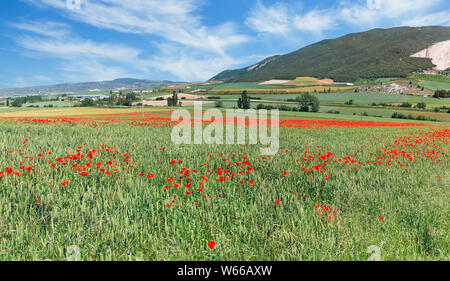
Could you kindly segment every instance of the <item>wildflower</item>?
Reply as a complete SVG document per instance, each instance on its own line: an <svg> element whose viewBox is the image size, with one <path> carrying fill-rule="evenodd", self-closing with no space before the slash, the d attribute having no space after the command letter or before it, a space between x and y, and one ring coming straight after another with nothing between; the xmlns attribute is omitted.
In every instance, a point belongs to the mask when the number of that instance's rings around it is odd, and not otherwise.
<svg viewBox="0 0 450 281"><path fill-rule="evenodd" d="M216 243L213 241L209 241L207 244L210 249L213 249L214 248Z"/></svg>

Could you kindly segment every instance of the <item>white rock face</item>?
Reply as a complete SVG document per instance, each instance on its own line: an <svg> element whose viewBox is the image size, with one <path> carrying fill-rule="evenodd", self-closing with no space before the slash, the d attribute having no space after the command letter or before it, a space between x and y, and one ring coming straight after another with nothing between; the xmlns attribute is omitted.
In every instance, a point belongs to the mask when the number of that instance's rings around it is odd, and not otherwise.
<svg viewBox="0 0 450 281"><path fill-rule="evenodd" d="M432 63L436 65L436 69L439 70L445 70L450 67L450 40L440 42L433 45L412 55L411 57L428 58L432 59Z"/></svg>

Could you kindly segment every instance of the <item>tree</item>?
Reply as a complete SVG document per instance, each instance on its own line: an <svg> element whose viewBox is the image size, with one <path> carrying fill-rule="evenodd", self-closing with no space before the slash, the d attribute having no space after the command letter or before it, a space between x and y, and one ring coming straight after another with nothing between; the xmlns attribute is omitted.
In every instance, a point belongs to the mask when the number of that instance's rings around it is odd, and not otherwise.
<svg viewBox="0 0 450 281"><path fill-rule="evenodd" d="M311 111L312 112L318 112L320 108L320 103L319 99L315 96L306 93L301 96L297 97L297 102L299 102L299 110L305 112Z"/></svg>
<svg viewBox="0 0 450 281"><path fill-rule="evenodd" d="M247 91L243 91L243 92L240 99L239 97L237 104L238 104L238 108L245 109L250 109L250 99L247 93Z"/></svg>
<svg viewBox="0 0 450 281"><path fill-rule="evenodd" d="M421 103L418 103L416 107L420 109L425 109L426 108L426 104L423 102L419 102Z"/></svg>
<svg viewBox="0 0 450 281"><path fill-rule="evenodd" d="M81 103L81 107L90 107L95 105L94 101L92 99L86 98L88 99L84 99Z"/></svg>
<svg viewBox="0 0 450 281"><path fill-rule="evenodd" d="M169 97L167 100L168 106L177 106L178 104L178 95L176 91L173 91L172 97Z"/></svg>
<svg viewBox="0 0 450 281"><path fill-rule="evenodd" d="M450 91L442 90L437 90L434 95L435 98L449 98L450 96Z"/></svg>
<svg viewBox="0 0 450 281"><path fill-rule="evenodd" d="M11 106L14 107L22 107L22 103L17 99L16 99L12 102Z"/></svg>
<svg viewBox="0 0 450 281"><path fill-rule="evenodd" d="M175 107L178 103L178 95L176 91L173 91L173 97L172 97L174 105Z"/></svg>

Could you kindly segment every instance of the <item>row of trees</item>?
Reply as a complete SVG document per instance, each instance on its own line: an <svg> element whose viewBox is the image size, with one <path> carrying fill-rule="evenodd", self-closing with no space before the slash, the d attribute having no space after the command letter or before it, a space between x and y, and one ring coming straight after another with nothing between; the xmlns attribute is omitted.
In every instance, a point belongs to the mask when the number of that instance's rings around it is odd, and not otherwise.
<svg viewBox="0 0 450 281"><path fill-rule="evenodd" d="M107 105L128 106L132 106L133 103L138 100L138 98L136 94L132 93L129 93L124 96L119 94L119 97L115 97L114 95L110 94L110 95L107 99L95 101L93 99L87 98L83 100L79 106L82 107L90 107L98 105Z"/></svg>
<svg viewBox="0 0 450 281"><path fill-rule="evenodd" d="M450 89L449 91L443 90L437 90L434 95L435 98L450 98Z"/></svg>
<svg viewBox="0 0 450 281"><path fill-rule="evenodd" d="M298 102L299 106L298 110L304 112L318 112L320 108L320 103L319 99L315 96L308 93L306 93L298 97L294 101ZM247 91L243 91L243 92L240 98L238 99L237 104L238 108L243 109L249 109L251 108L250 103L250 98L247 93ZM260 104L258 109L262 109L261 105ZM266 107L269 108L273 108L271 107Z"/></svg>
<svg viewBox="0 0 450 281"><path fill-rule="evenodd" d="M19 97L14 99L13 98L11 103L10 99L7 99L6 104L6 106L18 107L22 107L23 104L41 102L45 100L41 97L43 96L27 96L23 97ZM49 100L47 98L47 102L55 99L51 99Z"/></svg>

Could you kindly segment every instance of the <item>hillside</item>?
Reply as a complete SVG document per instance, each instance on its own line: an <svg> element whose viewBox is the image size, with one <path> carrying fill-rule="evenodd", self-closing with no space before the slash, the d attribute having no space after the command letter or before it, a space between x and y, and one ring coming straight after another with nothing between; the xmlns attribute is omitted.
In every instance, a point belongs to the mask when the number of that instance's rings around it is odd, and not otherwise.
<svg viewBox="0 0 450 281"><path fill-rule="evenodd" d="M417 28L403 27L388 29L375 29L361 33L350 34L336 39L326 40L313 44L286 55L270 57L252 66L236 70L227 70L210 79L215 81L236 82L263 81L274 79L294 79L301 76L313 76L319 78L331 78L337 81L351 82L363 78L404 77L411 73L434 67L430 58L409 57L438 42L450 40L450 27L433 26Z"/></svg>
<svg viewBox="0 0 450 281"><path fill-rule="evenodd" d="M158 87L168 85L173 85L180 84L179 82L146 80L126 78L120 78L110 81L90 82L67 84L63 84L44 86L39 86L22 88L0 89L0 95L16 95L39 94L44 94L57 93L57 94L78 92L96 90L111 90L123 88L130 89L145 89Z"/></svg>
<svg viewBox="0 0 450 281"><path fill-rule="evenodd" d="M445 41L441 42L435 44L417 53L412 55L412 57L416 57L429 58L431 59L433 64L436 65L437 70L445 70L449 68L450 66L450 40Z"/></svg>

